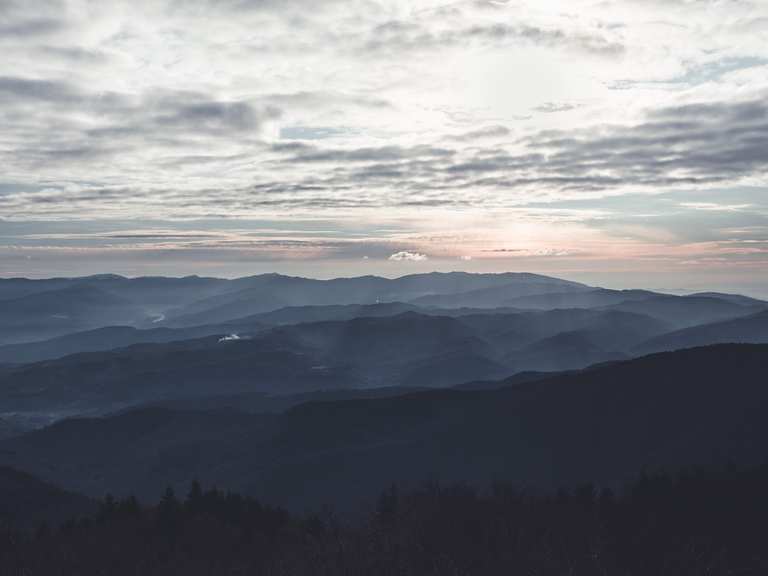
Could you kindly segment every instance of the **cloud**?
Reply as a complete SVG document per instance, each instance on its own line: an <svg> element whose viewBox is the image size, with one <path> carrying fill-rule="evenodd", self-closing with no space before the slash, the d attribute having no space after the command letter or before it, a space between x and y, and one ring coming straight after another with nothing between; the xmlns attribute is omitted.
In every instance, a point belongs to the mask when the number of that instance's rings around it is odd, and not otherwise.
<svg viewBox="0 0 768 576"><path fill-rule="evenodd" d="M9 222L35 222L35 245L77 243L147 251L188 250L189 260L212 261L244 254L272 263L303 258L385 261L393 253L429 254L432 262L456 262L464 254L491 258L488 248L519 249L528 257L541 247L581 246L560 233L672 245L676 242L722 241L728 228L734 240L766 238L764 195L768 179L766 100L768 81L764 32L768 6L758 2L690 2L575 0L569 3L339 0L155 0L137 10L122 0L88 2L0 0L0 41L4 56L0 68L0 163L7 186L0 185L0 216L7 231ZM293 218L324 222L324 230L311 238L292 230L279 237L206 237L204 232L246 220L285 221ZM130 221L135 237L45 238L62 221ZM498 229L476 245L444 248L440 242L414 241L412 234L444 229L454 232L470 227ZM517 243L519 227L538 223L530 241ZM188 221L203 221L194 237L179 232ZM161 221L141 235L147 214ZM715 189L728 191L710 199L703 192Z"/></svg>
<svg viewBox="0 0 768 576"><path fill-rule="evenodd" d="M604 56L619 56L626 50L621 43L594 31L567 31L557 28L546 28L523 23L513 23L499 22L460 26L445 30L433 31L415 20L393 20L378 25L373 31L363 49L370 53L391 53L399 51L406 51L410 52L472 46L474 44L501 46L519 44L524 44L581 51L587 53Z"/></svg>
<svg viewBox="0 0 768 576"><path fill-rule="evenodd" d="M485 139L502 138L509 136L512 132L507 127L499 125L494 125L467 132L457 135L451 137L451 139L461 141L469 141Z"/></svg>
<svg viewBox="0 0 768 576"><path fill-rule="evenodd" d="M370 110L391 108L392 104L388 100L372 95L348 93L340 91L319 90L315 91L300 90L295 92L260 94L259 99L265 103L284 108L296 108L318 110L340 107L357 107Z"/></svg>
<svg viewBox="0 0 768 576"><path fill-rule="evenodd" d="M577 109L578 105L570 103L564 102L547 102L532 109L535 111L549 114L569 111Z"/></svg>
<svg viewBox="0 0 768 576"><path fill-rule="evenodd" d="M462 185L486 185L502 191L537 187L551 190L588 192L675 186L734 184L749 178L760 178L768 168L768 106L765 99L760 100L707 102L660 108L650 112L643 122L633 125L609 125L568 132L558 130L544 131L522 140L524 154L500 148L482 150L447 167L447 171L460 176Z"/></svg>
<svg viewBox="0 0 768 576"><path fill-rule="evenodd" d="M721 204L709 202L681 202L680 206L697 210L714 211L738 212L748 210L754 206L751 204Z"/></svg>
<svg viewBox="0 0 768 576"><path fill-rule="evenodd" d="M198 94L178 93L175 98L165 94L142 99L142 106L127 103L119 124L66 130L46 138L30 132L28 145L0 153L5 165L65 166L77 163L100 165L127 152L142 157L141 146L165 153L159 159L148 155L142 169L150 172L153 166L205 174L209 187L196 187L187 192L159 186L134 187L133 200L155 198L159 210L202 215L214 209L219 213L241 214L251 210L277 209L426 208L445 207L504 208L580 195L614 195L642 190L733 185L761 180L768 171L768 105L765 100L713 101L661 107L648 111L638 123L601 125L574 130L544 130L503 142L473 138L469 147L449 136L430 143L356 147L357 135L345 136L348 145L340 147L337 140L263 141L263 125L280 119L282 111L244 102L207 99ZM10 194L0 198L0 209L64 210L111 201L110 209L119 209L120 186L89 186L64 189L51 186L48 192ZM236 177L234 186L224 184L223 175ZM55 205L62 196L68 196L69 204Z"/></svg>
<svg viewBox="0 0 768 576"><path fill-rule="evenodd" d="M53 80L30 79L22 77L2 76L0 80L0 98L6 102L16 102L25 103L31 100L56 103L74 103L79 101L82 97L81 93L74 87L65 82Z"/></svg>
<svg viewBox="0 0 768 576"><path fill-rule="evenodd" d="M280 118L281 112L278 108L271 106L258 110L253 105L243 101L216 101L194 95L185 102L177 97L163 98L154 103L154 109L144 126L166 130L192 132L206 132L210 134L240 132L250 132L259 130L263 122Z"/></svg>
<svg viewBox="0 0 768 576"><path fill-rule="evenodd" d="M390 255L388 259L391 261L412 261L416 262L429 260L428 259L427 255L421 253L408 251L401 251Z"/></svg>
<svg viewBox="0 0 768 576"><path fill-rule="evenodd" d="M25 19L25 20L0 23L0 39L7 38L24 38L47 35L62 30L64 25L61 21L50 18Z"/></svg>
<svg viewBox="0 0 768 576"><path fill-rule="evenodd" d="M241 338L238 334L234 333L219 338L218 342L220 343L224 342L235 341L241 340Z"/></svg>

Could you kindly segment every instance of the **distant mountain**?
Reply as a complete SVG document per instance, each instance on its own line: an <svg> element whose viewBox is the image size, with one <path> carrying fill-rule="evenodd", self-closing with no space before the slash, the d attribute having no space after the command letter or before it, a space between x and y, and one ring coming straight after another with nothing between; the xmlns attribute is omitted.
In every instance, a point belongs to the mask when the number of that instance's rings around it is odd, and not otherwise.
<svg viewBox="0 0 768 576"><path fill-rule="evenodd" d="M743 296L714 293L706 293L684 296L667 295L643 290L622 290L594 289L592 290L573 290L565 292L542 293L505 300L504 305L520 309L531 309L546 310L576 308L611 310L636 313L659 320L674 328L682 328L751 314L768 308L768 303Z"/></svg>
<svg viewBox="0 0 768 576"><path fill-rule="evenodd" d="M214 395L202 397L192 397L170 398L127 409L112 414L124 413L143 408L163 408L175 411L213 411L257 413L280 413L300 404L311 402L322 402L393 397L432 389L424 387L393 386L367 389L327 389L294 394L283 394L277 395L248 393L227 395Z"/></svg>
<svg viewBox="0 0 768 576"><path fill-rule="evenodd" d="M416 312L425 313L424 309L412 305L399 302L382 302L384 303L366 304L310 305L302 306L291 306L264 313L237 319L233 322L246 323L253 321L265 324L278 325L285 325L303 323L329 321L348 320L361 317L379 317L392 316L408 312Z"/></svg>
<svg viewBox="0 0 768 576"><path fill-rule="evenodd" d="M542 277L531 279L525 279L498 286L486 287L456 294L440 294L423 296L412 300L412 303L422 306L448 308L472 307L477 308L492 308L516 306L516 302L525 297L543 296L551 293L564 294L578 294L592 290L585 285Z"/></svg>
<svg viewBox="0 0 768 576"><path fill-rule="evenodd" d="M47 279L7 278L0 278L0 301L16 299L43 292L48 292L58 290L69 287L77 283L78 280L82 282L84 278L76 279L57 278Z"/></svg>
<svg viewBox="0 0 768 576"><path fill-rule="evenodd" d="M627 349L648 338L671 329L667 324L641 315L619 312L594 312L582 310L559 310L535 312L506 308L485 309L479 308L420 308L412 304L392 303L287 307L222 323L179 328L160 327L139 329L128 326L110 326L66 335L47 340L0 346L0 363L14 364L35 362L59 358L71 354L109 350L141 343L166 343L217 335L221 336L233 334L250 337L273 326L330 321L342 321L365 317L381 317L394 316L410 311L429 316L443 316L461 319L496 344L496 337L502 337L500 345L517 348L562 331L589 329L593 339L607 342L607 347L613 349Z"/></svg>
<svg viewBox="0 0 768 576"><path fill-rule="evenodd" d="M473 313L444 316L408 312L391 316L375 316L296 324L267 328L251 320L225 325L172 330L158 329L145 332L158 343L145 343L107 351L82 353L24 365L0 367L0 404L6 419L36 423L78 414L98 414L141 404L220 397L290 394L342 388L372 388L388 386L443 387L474 380L500 378L521 370L549 370L583 367L591 363L622 358L626 350L669 329L664 323L632 313L588 310L557 310L499 314ZM32 346L0 349L0 354L37 354L66 346L107 346L138 337L136 331L121 329L99 330ZM177 336L212 333L216 335L177 341ZM346 316L355 308L342 310ZM558 338L558 333L574 334ZM398 307L384 306L394 312Z"/></svg>
<svg viewBox="0 0 768 576"><path fill-rule="evenodd" d="M421 274L392 279L371 276L328 280L315 280L277 275L265 275L241 281L244 286L241 290L201 300L172 312L166 324L173 326L185 326L226 321L291 306L343 304L369 304L379 302L410 302L423 306L440 305L428 299L435 296L479 291L479 296L467 299L460 298L447 307L473 306L486 307L496 307L487 296L495 287L508 296L534 293L541 290L556 290L579 289L581 285L569 281L532 274L516 273L494 274L474 274L455 272Z"/></svg>
<svg viewBox="0 0 768 576"><path fill-rule="evenodd" d="M36 293L12 299L0 300L0 343L9 343L48 338L101 325L131 323L142 317L142 308L123 298L87 284L78 284L51 291Z"/></svg>
<svg viewBox="0 0 768 576"><path fill-rule="evenodd" d="M707 323L750 315L766 308L763 304L751 305L746 305L719 298L692 296L682 296L660 295L645 299L626 301L605 308L607 309L642 314L665 322L678 328L684 328Z"/></svg>
<svg viewBox="0 0 768 576"><path fill-rule="evenodd" d="M96 503L86 497L59 489L28 474L5 467L0 467L0 525L33 530L45 524L54 529L65 521L92 514L96 511Z"/></svg>
<svg viewBox="0 0 768 576"><path fill-rule="evenodd" d="M149 308L161 308L174 307L230 290L239 289L231 280L190 276L181 278L165 277L147 277L129 278L112 274L100 274L91 276L66 278L35 279L17 278L0 278L0 301L20 298L40 293L56 291L77 286L90 286Z"/></svg>
<svg viewBox="0 0 768 576"><path fill-rule="evenodd" d="M631 301L643 300L660 295L646 290L613 290L600 288L596 289L536 294L517 297L506 301L506 305L518 308L547 310L565 308L599 308Z"/></svg>
<svg viewBox="0 0 768 576"><path fill-rule="evenodd" d="M128 278L110 274L76 278L57 278L41 280L15 279L0 279L0 315L5 321L0 327L0 345L43 340L79 331L117 325L148 328L165 327L185 327L225 323L256 314L261 314L288 307L335 305L367 305L385 302L405 302L423 297L485 290L505 286L503 292L510 295L555 290L579 289L581 285L564 280L526 273L478 274L455 272L411 275L393 279L371 276L322 280L267 274L231 280L193 276L181 278L150 277Z"/></svg>
<svg viewBox="0 0 768 576"><path fill-rule="evenodd" d="M174 328L224 324L284 309L270 322L281 324L312 321L349 319L356 316L385 315L427 307L445 309L511 309L612 308L646 314L680 328L756 312L768 308L768 303L736 295L709 293L684 297L666 295L640 290L607 290L546 276L525 273L477 274L454 272L409 275L393 279L370 276L321 280L266 274L230 280L192 276L181 278L148 277L130 278L110 274L76 278L57 278L42 280L0 279L0 313L5 321L0 327L0 345L45 340L76 332L117 325L145 328ZM356 311L354 306L373 306L391 302L391 311L385 307Z"/></svg>
<svg viewBox="0 0 768 576"><path fill-rule="evenodd" d="M628 355L614 350L606 349L595 343L588 331L563 332L538 341L515 353L512 361L516 369L520 371L536 370L545 367L551 371L560 371L583 367L590 364L625 359Z"/></svg>
<svg viewBox="0 0 768 576"><path fill-rule="evenodd" d="M375 317L396 315L408 311L422 310L415 306L399 303L380 303L382 304L350 305L307 306L281 308L271 312L236 319L229 322L178 328L161 327L140 329L130 326L111 326L73 333L46 340L0 346L0 363L15 364L36 362L59 358L75 353L103 351L144 343L168 343L217 335L222 336L234 334L241 336L251 336L272 326L333 320L347 320L359 317ZM472 311L444 311L456 315L467 314ZM438 315L443 311L429 310L429 314Z"/></svg>
<svg viewBox="0 0 768 576"><path fill-rule="evenodd" d="M264 328L253 321L247 325L241 324L229 326L225 324L209 325L179 329L164 328L146 329L139 329L129 326L109 326L81 332L76 332L48 340L0 346L0 363L15 364L37 362L54 359L77 353L105 351L145 343L166 343L200 338L215 335L223 336L236 331L254 333Z"/></svg>
<svg viewBox="0 0 768 576"><path fill-rule="evenodd" d="M537 490L587 481L617 487L640 471L724 463L756 464L765 460L768 420L763 416L768 394L764 376L768 367L768 345L722 345L653 355L562 375L500 382L498 389L429 391L393 397L302 404L279 416L251 416L234 412L182 412L149 408L108 418L69 420L39 431L0 442L0 462L88 494L99 495L109 491L155 498L167 483L182 488L195 476L206 484L239 490L299 510L331 504L352 508L394 482L409 486L430 480L471 482L482 485L495 481L508 481Z"/></svg>
<svg viewBox="0 0 768 576"><path fill-rule="evenodd" d="M701 292L697 293L689 294L688 297L700 298L698 297L719 299L736 304L753 307L768 307L768 301L758 299L738 294L733 294L714 292Z"/></svg>
<svg viewBox="0 0 768 576"><path fill-rule="evenodd" d="M24 414L47 414L54 418L83 413L96 413L169 398L191 398L214 395L281 393L285 394L322 389L353 387L357 381L346 366L340 365L317 365L317 359L295 342L288 343L278 339L260 338L224 341L218 336L164 344L140 344L112 351L77 354L54 360L0 369L0 404L6 415L10 414L17 418Z"/></svg>
<svg viewBox="0 0 768 576"><path fill-rule="evenodd" d="M768 311L752 315L729 320L696 326L661 335L651 339L639 345L636 349L637 353L649 353L722 343L768 343Z"/></svg>

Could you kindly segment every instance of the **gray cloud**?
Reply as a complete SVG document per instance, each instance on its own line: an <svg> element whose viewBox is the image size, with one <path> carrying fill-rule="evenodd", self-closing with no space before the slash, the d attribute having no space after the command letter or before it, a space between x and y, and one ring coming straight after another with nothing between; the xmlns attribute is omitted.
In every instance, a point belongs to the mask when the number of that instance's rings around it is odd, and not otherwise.
<svg viewBox="0 0 768 576"><path fill-rule="evenodd" d="M206 93L183 91L160 91L134 95L110 92L96 93L81 91L68 82L0 76L0 101L4 104L6 113L5 132L17 139L15 148L0 155L5 157L7 165L36 166L49 162L75 165L144 149L150 144L161 149L172 150L204 145L203 138L227 139L239 142L249 138L258 139L265 124L278 119L283 112L274 105L244 100L222 100ZM57 119L55 123L49 118L52 114ZM24 113L13 114L14 109Z"/></svg>
<svg viewBox="0 0 768 576"><path fill-rule="evenodd" d="M764 99L744 102L715 102L663 108L650 113L646 121L634 126L608 126L571 133L556 131L543 132L524 141L529 154L511 154L501 150L450 166L448 170L454 173L503 175L504 179L494 182L499 186L508 186L541 184L569 189L599 190L623 186L664 186L686 184L710 184L722 182L734 182L746 177L761 175L768 167L768 105Z"/></svg>
<svg viewBox="0 0 768 576"><path fill-rule="evenodd" d="M319 194L334 190L369 190L367 196L358 198L360 204L413 206L518 204L523 190L593 193L613 193L629 188L652 189L698 185L734 184L746 178L759 176L768 170L768 106L762 101L714 102L659 109L648 114L645 122L631 126L614 125L573 132L544 131L522 140L522 152L495 146L477 148L467 152L439 146L361 148L345 150L296 143L276 145L273 149L290 155L278 164L325 163L333 167L324 179L305 179L302 187L273 185L271 191L294 196L284 201L307 202L300 194ZM337 197L337 205L348 205L348 198ZM322 202L333 202L333 197L326 197ZM473 197L472 190L483 190Z"/></svg>
<svg viewBox="0 0 768 576"><path fill-rule="evenodd" d="M365 162L400 161L406 159L424 157L436 159L451 157L454 152L450 149L423 145L407 147L396 145L377 147L367 147L351 149L338 149L314 147L307 145L297 148L290 148L297 151L290 159L290 163L299 162L309 163L324 162L341 164ZM280 149L278 146L272 149Z"/></svg>
<svg viewBox="0 0 768 576"><path fill-rule="evenodd" d="M385 99L379 97L330 91L299 91L288 93L271 93L258 96L260 101L284 108L298 107L304 109L324 109L352 106L373 109L391 108L391 103Z"/></svg>
<svg viewBox="0 0 768 576"><path fill-rule="evenodd" d="M215 101L198 98L193 98L188 101L180 101L175 98L167 98L157 102L149 123L161 129L189 131L200 131L210 133L248 132L258 130L265 120L277 119L282 113L278 108L271 106L258 110L249 103L240 101L232 102Z"/></svg>
<svg viewBox="0 0 768 576"><path fill-rule="evenodd" d="M34 19L30 19L0 23L0 39L5 38L12 38L16 39L37 36L42 36L57 32L64 28L64 23L60 20L49 18L38 18Z"/></svg>
<svg viewBox="0 0 768 576"><path fill-rule="evenodd" d="M649 113L645 121L632 126L612 125L577 131L543 131L518 141L513 147L490 145L466 149L440 145L335 147L320 142L278 142L255 149L276 177L242 188L195 191L196 204L234 212L264 208L334 208L444 206L511 206L527 204L544 194L610 194L637 188L656 190L671 187L733 185L749 177L758 177L768 171L768 106L762 101L739 102L714 102L664 108ZM178 145L189 135L202 134L235 138L259 127L262 116L253 108L184 98L172 101L163 99L131 122L99 133L89 132L97 141L90 144L64 143L16 152L41 163L82 161L119 153L120 148L98 143L116 139L124 146L169 136L180 138ZM169 166L217 166L222 162L248 162L249 155L183 155L163 162ZM189 192L173 197L156 189L144 195L156 195L165 207L184 208ZM61 196L38 193L22 197L26 204L56 204ZM106 201L104 189L96 194L68 192L72 201ZM5 205L20 201L16 195L4 196Z"/></svg>
<svg viewBox="0 0 768 576"><path fill-rule="evenodd" d="M578 108L579 106L575 104L564 102L547 102L532 109L535 111L543 113L556 113L570 111Z"/></svg>
<svg viewBox="0 0 768 576"><path fill-rule="evenodd" d="M55 103L76 103L84 97L78 89L68 83L54 80L44 80L19 77L1 76L0 81L0 98L5 102L19 102L23 103L31 100Z"/></svg>
<svg viewBox="0 0 768 576"><path fill-rule="evenodd" d="M641 242L726 242L746 262L747 243L766 240L765 205L755 199L768 171L763 23L768 12L758 3L709 1L705 12L698 1L624 0L553 7L534 3L360 0L155 0L137 5L121 0L94 2L0 0L0 41L5 55L0 70L0 162L7 185L0 185L0 214L5 235L11 221L48 218L36 231L57 230L55 221L157 217L154 234L133 223L125 234L79 239L76 247L141 244L148 254L157 245L156 261L182 246L197 258L217 259L216 250L226 250L234 263L240 253L279 260L282 254L370 255L383 261L399 252L431 255L430 266L441 261L441 241L407 241L410 232L465 225L494 229L483 248L515 249L498 240L520 219L524 228L534 221L544 249L560 251L559 231L545 228L554 221L577 222L602 238L634 238ZM218 230L255 215L277 224L295 216L312 220L323 214L329 244L292 231L268 239L175 234L189 218L218 217L200 228ZM386 242L367 242L395 221L406 222ZM716 199L689 195L717 186L728 191ZM354 227L354 240L334 246L331 240ZM742 182L756 187L742 198L732 190ZM34 247L65 241L39 236ZM645 202L667 189L673 197ZM526 247L516 254L534 254L537 247ZM474 261L483 260L479 244Z"/></svg>
<svg viewBox="0 0 768 576"><path fill-rule="evenodd" d="M412 51L442 49L449 47L465 46L474 43L501 45L520 43L528 43L541 46L570 49L603 56L616 56L625 52L625 47L620 43L597 33L566 31L554 28L547 29L522 23L513 24L501 23L474 25L434 32L415 21L392 20L379 25L374 29L365 44L365 50L372 53L400 51Z"/></svg>
<svg viewBox="0 0 768 576"><path fill-rule="evenodd" d="M507 127L499 125L494 125L463 133L463 134L453 136L451 139L459 141L469 141L494 138L501 138L509 136L512 132Z"/></svg>

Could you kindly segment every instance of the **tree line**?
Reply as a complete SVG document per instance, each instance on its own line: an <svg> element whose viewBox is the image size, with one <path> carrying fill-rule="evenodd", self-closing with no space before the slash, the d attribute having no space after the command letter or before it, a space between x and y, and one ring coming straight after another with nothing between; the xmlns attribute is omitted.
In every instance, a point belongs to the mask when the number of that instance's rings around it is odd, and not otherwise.
<svg viewBox="0 0 768 576"><path fill-rule="evenodd" d="M364 519L343 520L330 513L296 515L237 494L202 487L195 481L183 498L168 489L157 504L143 507L135 498L116 499L108 496L100 502L98 513L53 528L44 526L31 533L5 527L0 534L0 574L32 576L277 575L457 576L461 575L680 576L768 574L768 465L746 469L733 467L690 471L677 475L643 474L618 494L588 485L552 494L540 494L501 484L480 491L467 485L428 485L416 490L387 489Z"/></svg>

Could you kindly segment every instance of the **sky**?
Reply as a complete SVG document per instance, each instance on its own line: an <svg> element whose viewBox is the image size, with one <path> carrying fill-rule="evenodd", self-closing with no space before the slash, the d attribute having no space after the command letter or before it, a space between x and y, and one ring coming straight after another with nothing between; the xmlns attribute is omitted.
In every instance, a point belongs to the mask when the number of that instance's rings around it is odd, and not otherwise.
<svg viewBox="0 0 768 576"><path fill-rule="evenodd" d="M532 271L608 286L679 290L718 289L768 296L768 2L761 0L464 0L0 0L0 275L37 277L99 273L236 276L272 271L317 277L371 274L393 276L430 270Z"/></svg>

